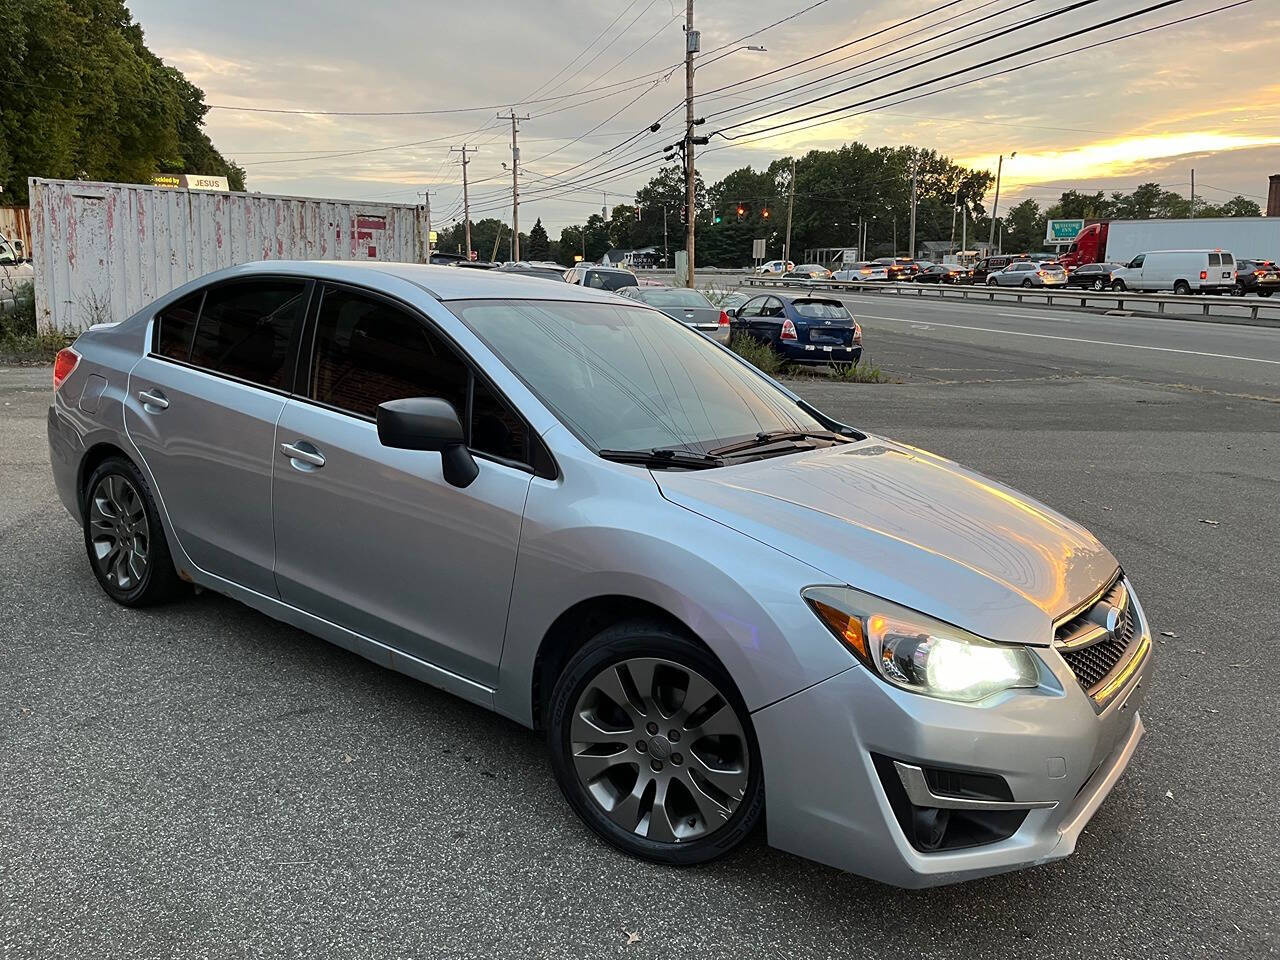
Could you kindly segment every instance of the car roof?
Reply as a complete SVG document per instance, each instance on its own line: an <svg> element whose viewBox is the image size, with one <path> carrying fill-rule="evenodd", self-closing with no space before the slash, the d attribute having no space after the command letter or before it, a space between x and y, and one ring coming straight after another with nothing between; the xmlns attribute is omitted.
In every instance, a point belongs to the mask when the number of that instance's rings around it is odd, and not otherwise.
<svg viewBox="0 0 1280 960"><path fill-rule="evenodd" d="M818 300L844 304L833 296L825 296L819 291L810 292L802 291L786 292L778 291L759 294L763 296L773 296L785 302Z"/></svg>
<svg viewBox="0 0 1280 960"><path fill-rule="evenodd" d="M384 261L331 261L268 260L250 262L221 270L200 279L202 284L217 279L265 274L295 274L322 280L368 285L372 275L380 275L406 281L419 287L438 300L471 299L520 299L598 301L618 303L615 293L570 284L552 285L543 277L526 272L460 269L453 266L431 265Z"/></svg>

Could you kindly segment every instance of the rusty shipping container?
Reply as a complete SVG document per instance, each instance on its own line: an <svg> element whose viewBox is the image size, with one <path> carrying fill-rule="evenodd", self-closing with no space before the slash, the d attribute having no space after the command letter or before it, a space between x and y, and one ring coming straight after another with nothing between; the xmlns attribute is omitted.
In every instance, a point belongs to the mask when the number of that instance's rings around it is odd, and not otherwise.
<svg viewBox="0 0 1280 960"><path fill-rule="evenodd" d="M150 186L31 178L30 185L31 256L35 270L37 319L40 328L79 332L94 323L124 320L149 302L188 281L227 266L264 259L423 261L425 227L420 208L410 205L164 188Z"/></svg>

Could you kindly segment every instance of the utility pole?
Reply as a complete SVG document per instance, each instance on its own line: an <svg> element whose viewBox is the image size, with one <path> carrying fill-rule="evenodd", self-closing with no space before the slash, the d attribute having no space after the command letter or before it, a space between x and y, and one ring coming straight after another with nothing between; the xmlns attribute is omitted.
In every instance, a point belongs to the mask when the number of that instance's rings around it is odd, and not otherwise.
<svg viewBox="0 0 1280 960"><path fill-rule="evenodd" d="M469 148L465 143L459 148L451 148L450 153L457 152L461 153L463 191L464 237L465 246L464 259L470 260L471 252L471 226L469 216L469 204L467 170L468 158L467 154L476 152L476 148Z"/></svg>
<svg viewBox="0 0 1280 960"><path fill-rule="evenodd" d="M893 255L896 259L898 255L896 222L896 211L893 218Z"/></svg>
<svg viewBox="0 0 1280 960"><path fill-rule="evenodd" d="M955 253L955 238L956 216L959 209L959 200L960 188L957 186L953 208L953 215L951 229L951 237L949 243L949 252Z"/></svg>
<svg viewBox="0 0 1280 960"><path fill-rule="evenodd" d="M431 260L431 217L430 192L425 190L420 193L424 197L425 215L425 231L424 235L425 263L430 264Z"/></svg>
<svg viewBox="0 0 1280 960"><path fill-rule="evenodd" d="M1195 213L1195 171L1192 167L1190 174L1190 218L1194 219Z"/></svg>
<svg viewBox="0 0 1280 960"><path fill-rule="evenodd" d="M528 120L530 115L518 116L513 109L508 115L497 114L497 119L507 119L511 120L512 136L512 181L513 185L512 228L512 249L511 254L513 261L518 261L520 257L518 206L519 202L518 183L519 150L517 137L518 131L517 121L522 120Z"/></svg>
<svg viewBox="0 0 1280 960"><path fill-rule="evenodd" d="M997 217L1003 158L1002 153L999 158L997 172L995 196L992 208L991 221L991 227L989 239L989 246L995 246L996 220ZM1017 155L1016 150L1010 154L1012 160Z"/></svg>
<svg viewBox="0 0 1280 960"><path fill-rule="evenodd" d="M793 156L791 163L791 169L786 234L784 248L784 273L787 263L791 262L790 251L793 211L795 191L796 162Z"/></svg>
<svg viewBox="0 0 1280 960"><path fill-rule="evenodd" d="M907 253L908 257L914 259L916 255L916 218L917 196L918 166L918 159L913 156L911 171L911 200L909 226L909 249Z"/></svg>
<svg viewBox="0 0 1280 960"><path fill-rule="evenodd" d="M962 235L961 244L961 252L967 249L967 210L962 207L961 210Z"/></svg>
<svg viewBox="0 0 1280 960"><path fill-rule="evenodd" d="M685 30L686 42L685 63L686 85L686 130L684 155L686 178L686 249L687 261L686 286L694 289L696 198L695 192L696 176L694 149L694 54L700 49L699 36L694 30L694 0L686 0L686 19Z"/></svg>
<svg viewBox="0 0 1280 960"><path fill-rule="evenodd" d="M665 269L669 265L668 252L667 215L667 211L664 203L663 208L663 238L664 248L663 265Z"/></svg>

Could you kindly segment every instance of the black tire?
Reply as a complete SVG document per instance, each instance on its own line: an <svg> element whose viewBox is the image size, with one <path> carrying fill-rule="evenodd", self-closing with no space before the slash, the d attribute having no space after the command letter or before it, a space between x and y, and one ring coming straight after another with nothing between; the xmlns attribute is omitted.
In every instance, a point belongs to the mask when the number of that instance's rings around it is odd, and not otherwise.
<svg viewBox="0 0 1280 960"><path fill-rule="evenodd" d="M1111 290L1114 292L1125 292L1127 288L1123 280L1114 280L1111 285Z"/></svg>
<svg viewBox="0 0 1280 960"><path fill-rule="evenodd" d="M1173 287L1173 293L1176 295L1183 296L1190 295L1191 289L1188 282L1184 280L1177 280Z"/></svg>
<svg viewBox="0 0 1280 960"><path fill-rule="evenodd" d="M998 281L993 277L991 277L986 280L986 285L991 286L998 286Z"/></svg>
<svg viewBox="0 0 1280 960"><path fill-rule="evenodd" d="M176 573L156 506L147 481L135 465L124 457L113 457L104 461L92 472L84 486L82 502L83 532L86 551L92 571L105 593L118 603L132 608L173 601L185 591L185 586ZM109 483L115 485L116 489L133 491L128 500L135 496L146 525L136 524L134 530L143 530L141 537L131 536L130 541L145 543L145 557L140 575L120 578L107 569L100 554L103 544L99 528L95 529L92 516L95 498L105 498Z"/></svg>
<svg viewBox="0 0 1280 960"><path fill-rule="evenodd" d="M1034 285L1030 279L1024 279L1021 286L1025 288L1030 288Z"/></svg>
<svg viewBox="0 0 1280 960"><path fill-rule="evenodd" d="M1271 297L1274 291L1270 290L1261 290L1258 292L1258 296L1265 298Z"/></svg>
<svg viewBox="0 0 1280 960"><path fill-rule="evenodd" d="M553 688L547 712L547 736L551 765L561 790L570 805L597 835L623 852L643 860L677 866L704 863L729 853L753 832L761 821L764 805L763 773L758 745L746 706L728 674L710 653L699 644L661 622L633 621L609 627L590 640L565 666ZM731 815L722 824L698 836L672 842L655 841L618 825L588 790L575 768L570 733L579 700L602 672L613 666L643 658L664 660L700 675L724 697L720 710L731 710L744 735L747 752L747 784ZM693 751L696 741L690 738L685 749ZM635 734L620 733L619 738L635 738ZM636 760L642 763L646 754L639 753ZM641 740L648 732L639 730Z"/></svg>
<svg viewBox="0 0 1280 960"><path fill-rule="evenodd" d="M1097 278L1099 279L1094 280L1092 285L1094 290L1101 291L1105 289L1105 281L1101 278Z"/></svg>
<svg viewBox="0 0 1280 960"><path fill-rule="evenodd" d="M1244 286L1240 283L1236 281L1230 289L1230 295L1236 297L1243 297L1245 294Z"/></svg>

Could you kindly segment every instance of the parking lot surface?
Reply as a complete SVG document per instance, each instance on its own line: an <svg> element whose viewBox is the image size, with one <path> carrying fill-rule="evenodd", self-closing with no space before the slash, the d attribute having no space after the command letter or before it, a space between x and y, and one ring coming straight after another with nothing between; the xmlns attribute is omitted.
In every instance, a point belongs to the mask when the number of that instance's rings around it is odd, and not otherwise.
<svg viewBox="0 0 1280 960"><path fill-rule="evenodd" d="M94 584L79 533L52 490L44 436L49 370L0 370L0 591L0 943L7 958L84 957L991 957L1268 957L1280 952L1275 710L1280 632L1280 365L1269 366L1280 331L1217 327L1195 334L1127 326L1084 330L1067 315L1040 320L949 308L940 313L876 310L850 299L867 329L869 355L905 382L862 386L802 378L792 385L831 415L959 460L1047 502L1090 527L1122 559L1158 634L1156 670L1143 714L1149 732L1125 775L1068 860L958 886L911 893L881 886L750 843L720 863L679 871L630 860L594 839L557 794L538 735L210 593L148 612L115 607ZM1079 342L1109 340L1198 352L1215 336L1234 360Z"/></svg>

